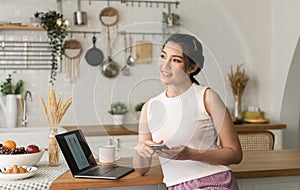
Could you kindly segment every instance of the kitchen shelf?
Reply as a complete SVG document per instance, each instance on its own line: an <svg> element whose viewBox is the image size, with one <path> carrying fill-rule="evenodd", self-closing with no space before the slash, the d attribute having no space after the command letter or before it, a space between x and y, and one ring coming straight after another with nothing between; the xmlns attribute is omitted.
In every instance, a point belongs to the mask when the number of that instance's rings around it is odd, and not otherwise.
<svg viewBox="0 0 300 190"><path fill-rule="evenodd" d="M0 25L0 30L45 30L41 27L34 26L22 25L2 25L1 27Z"/></svg>

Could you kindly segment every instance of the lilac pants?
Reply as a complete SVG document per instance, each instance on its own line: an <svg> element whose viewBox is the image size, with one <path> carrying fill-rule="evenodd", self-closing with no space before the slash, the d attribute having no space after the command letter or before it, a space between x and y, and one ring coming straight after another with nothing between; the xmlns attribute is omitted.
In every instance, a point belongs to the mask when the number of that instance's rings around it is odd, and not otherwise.
<svg viewBox="0 0 300 190"><path fill-rule="evenodd" d="M193 190L197 189L202 190L239 190L238 186L233 173L231 172L233 171L224 171L226 172L222 172L208 176L201 178L196 179L185 182L172 186L168 187L168 190Z"/></svg>

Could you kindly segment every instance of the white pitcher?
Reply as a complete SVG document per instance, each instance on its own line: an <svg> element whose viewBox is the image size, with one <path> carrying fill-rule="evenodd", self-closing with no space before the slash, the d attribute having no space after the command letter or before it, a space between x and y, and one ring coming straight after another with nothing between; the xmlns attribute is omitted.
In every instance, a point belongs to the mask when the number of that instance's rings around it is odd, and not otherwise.
<svg viewBox="0 0 300 190"><path fill-rule="evenodd" d="M5 96L6 100L6 104L5 105L1 97L0 99L0 103L3 110L6 122L6 127L9 128L13 128L17 127L18 108L17 103L17 99L21 99L23 97L19 94L15 95L16 94L10 94Z"/></svg>

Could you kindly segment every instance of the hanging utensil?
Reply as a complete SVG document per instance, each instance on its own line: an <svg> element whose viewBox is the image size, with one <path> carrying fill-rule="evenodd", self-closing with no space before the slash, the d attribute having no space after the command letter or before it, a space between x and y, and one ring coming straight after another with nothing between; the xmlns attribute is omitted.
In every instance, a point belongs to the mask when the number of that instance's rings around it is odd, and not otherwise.
<svg viewBox="0 0 300 190"><path fill-rule="evenodd" d="M129 55L127 59L127 65L132 66L135 64L135 59L131 56L132 52L132 39L130 35L129 38Z"/></svg>
<svg viewBox="0 0 300 190"><path fill-rule="evenodd" d="M70 39L65 41L63 46L64 50L64 56L65 56L63 60L64 60L63 72L69 77L71 82L73 83L75 78L78 76L78 72L80 64L80 58L82 51L82 47L79 41L78 41L74 39Z"/></svg>
<svg viewBox="0 0 300 190"><path fill-rule="evenodd" d="M78 11L74 12L74 24L77 25L85 25L87 21L87 13L82 11L81 12L80 5L80 0L77 0L77 10Z"/></svg>
<svg viewBox="0 0 300 190"><path fill-rule="evenodd" d="M108 57L106 62L104 64L101 71L103 75L109 78L113 78L117 76L119 73L119 66L116 62L112 60L111 53L111 46L109 30L107 32L107 53Z"/></svg>
<svg viewBox="0 0 300 190"><path fill-rule="evenodd" d="M96 42L96 38L94 35L92 39L93 45L93 47L87 51L87 54L86 52L85 58L88 64L94 66L98 66L102 64L103 64L104 57L102 51L100 49L96 48L95 44Z"/></svg>
<svg viewBox="0 0 300 190"><path fill-rule="evenodd" d="M125 65L122 69L122 74L125 76L130 76L131 72L130 74L130 70L127 66L127 59L126 61L127 55L128 46L127 43L127 38L125 33L124 35L124 55Z"/></svg>
<svg viewBox="0 0 300 190"><path fill-rule="evenodd" d="M137 41L136 44L136 63L151 63L152 61L152 43L149 41Z"/></svg>
<svg viewBox="0 0 300 190"><path fill-rule="evenodd" d="M100 12L99 19L102 24L107 27L112 26L116 24L117 24L117 23L119 19L119 14L117 10L115 8L111 7L107 7L105 8Z"/></svg>
<svg viewBox="0 0 300 190"><path fill-rule="evenodd" d="M113 31L116 31L118 26L117 25L117 24L119 20L119 14L117 10L115 8L111 7L107 7L102 10L101 11L99 15L99 19L102 25L102 32L103 34L107 34L107 31L110 29L108 28L112 28ZM110 39L111 43L114 43L117 37L116 33L112 33L111 35L110 33Z"/></svg>
<svg viewBox="0 0 300 190"><path fill-rule="evenodd" d="M136 60L135 59L132 55L132 38L133 37L129 36L129 55L127 59L127 65L132 66L134 66Z"/></svg>
<svg viewBox="0 0 300 190"><path fill-rule="evenodd" d="M132 56L132 38L133 37L129 36L129 55L127 59L127 65L132 66L135 64L135 60Z"/></svg>

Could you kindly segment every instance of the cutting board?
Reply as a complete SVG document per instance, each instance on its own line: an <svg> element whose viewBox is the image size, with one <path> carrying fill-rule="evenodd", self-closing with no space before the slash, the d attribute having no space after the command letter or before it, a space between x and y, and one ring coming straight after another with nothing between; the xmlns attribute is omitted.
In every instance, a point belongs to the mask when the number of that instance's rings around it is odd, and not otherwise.
<svg viewBox="0 0 300 190"><path fill-rule="evenodd" d="M151 63L152 61L152 43L149 41L137 41L136 44L136 63Z"/></svg>

